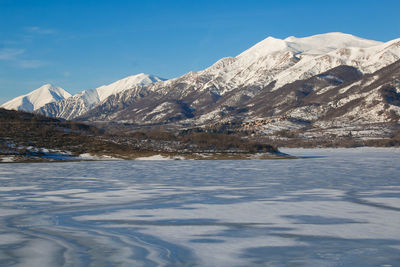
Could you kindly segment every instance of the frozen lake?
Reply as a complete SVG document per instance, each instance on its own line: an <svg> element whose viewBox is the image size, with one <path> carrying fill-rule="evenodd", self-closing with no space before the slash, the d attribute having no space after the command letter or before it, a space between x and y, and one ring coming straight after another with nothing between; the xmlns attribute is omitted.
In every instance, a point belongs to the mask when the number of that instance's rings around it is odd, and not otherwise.
<svg viewBox="0 0 400 267"><path fill-rule="evenodd" d="M235 266L400 266L400 149L365 149L315 149L311 150L289 149L283 151L305 158L293 160L245 161L123 161L23 164L0 164L0 266Z"/></svg>

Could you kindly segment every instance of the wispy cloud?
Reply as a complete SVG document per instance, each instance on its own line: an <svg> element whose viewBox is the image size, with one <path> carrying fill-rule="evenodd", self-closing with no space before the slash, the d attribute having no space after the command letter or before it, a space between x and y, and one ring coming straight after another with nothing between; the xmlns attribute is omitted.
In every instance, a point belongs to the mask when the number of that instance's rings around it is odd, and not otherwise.
<svg viewBox="0 0 400 267"><path fill-rule="evenodd" d="M0 49L0 60L16 60L20 54L21 56L25 51L24 49L8 48L2 48L4 49Z"/></svg>
<svg viewBox="0 0 400 267"><path fill-rule="evenodd" d="M24 29L30 33L45 35L54 34L56 33L56 31L52 29L43 28L36 26L32 26L28 27L24 27L26 28Z"/></svg>
<svg viewBox="0 0 400 267"><path fill-rule="evenodd" d="M24 58L25 51L24 49L10 48L2 48L4 49L0 49L0 61L8 61L12 66L16 66L20 68L27 69L31 69L38 68L44 66L48 64L46 61L34 59L29 59L25 57Z"/></svg>
<svg viewBox="0 0 400 267"><path fill-rule="evenodd" d="M33 69L42 67L49 64L49 62L39 59L31 58L27 50L23 48L17 48L17 46L23 47L29 43L33 42L36 37L44 35L52 35L57 33L57 31L53 29L39 27L36 26L23 27L24 33L22 40L16 41L0 41L5 47L0 49L0 61L10 66L25 69Z"/></svg>

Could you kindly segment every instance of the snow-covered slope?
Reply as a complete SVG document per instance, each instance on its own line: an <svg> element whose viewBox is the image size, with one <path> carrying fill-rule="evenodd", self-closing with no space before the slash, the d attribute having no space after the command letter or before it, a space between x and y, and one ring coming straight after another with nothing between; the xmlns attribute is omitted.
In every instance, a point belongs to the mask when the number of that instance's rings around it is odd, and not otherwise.
<svg viewBox="0 0 400 267"><path fill-rule="evenodd" d="M83 91L67 99L46 105L39 109L38 112L48 116L69 119L77 117L85 113L110 96L131 88L137 86L142 86L165 80L156 76L142 73L130 76L110 84L101 86L97 88Z"/></svg>
<svg viewBox="0 0 400 267"><path fill-rule="evenodd" d="M2 105L1 107L6 109L17 110L21 110L31 112L49 103L50 103L62 100L67 99L72 95L60 87L57 87L50 84L45 84L39 88L25 95L20 96L13 99Z"/></svg>
<svg viewBox="0 0 400 267"><path fill-rule="evenodd" d="M102 101L111 95L118 93L124 90L129 89L136 85L145 85L165 80L156 76L142 73L139 74L130 76L120 80L108 85L104 85L95 89L98 95L100 101Z"/></svg>
<svg viewBox="0 0 400 267"><path fill-rule="evenodd" d="M211 78L208 84L224 83L224 86L219 85L220 89L218 93L223 94L235 88L251 85L266 85L273 81L277 82L276 87L300 79L304 79L328 70L339 65L371 65L370 58L389 45L379 42L360 38L349 34L337 33L327 33L303 38L289 37L283 40L271 37L269 37L240 54L234 58L228 58L218 62L206 70L197 73L198 76L207 75ZM381 62L377 57L378 67L373 69L368 69L369 73L375 71L379 68L394 62L396 60L388 60L391 62ZM353 54L342 49L356 48ZM353 57L355 52L358 56Z"/></svg>
<svg viewBox="0 0 400 267"><path fill-rule="evenodd" d="M380 43L373 41L369 44L376 44L368 47L368 42L365 42L364 45L358 44L360 46L344 46L333 49L330 52L318 55L314 53L310 55L308 50L296 56L300 58L299 62L290 68L283 71L273 78L277 81L275 87L276 88L299 79L305 79L341 65L346 65L355 67L364 73L372 73L400 59L400 38L386 43Z"/></svg>
<svg viewBox="0 0 400 267"><path fill-rule="evenodd" d="M210 67L198 72L190 72L180 77L163 82L155 83L140 87L136 86L129 90L113 95L112 99L106 99L91 112L82 119L93 120L113 120L128 121L136 123L161 123L189 118L194 123L207 122L202 118L214 118L214 114L222 112L229 114L229 109L245 105L247 101L257 97L261 91L274 92L285 85L300 80L305 80L339 66L349 66L353 67L362 74L372 73L395 62L400 59L400 38L386 43L363 39L349 34L339 33L327 33L303 38L289 37L285 39L280 39L269 37L235 57L222 58ZM138 97L138 91L152 92L147 96ZM159 107L169 107L160 112ZM148 114L155 114L155 109L158 113L152 117Z"/></svg>
<svg viewBox="0 0 400 267"><path fill-rule="evenodd" d="M400 38L386 43L363 39L349 34L339 33L326 33L303 38L291 37L280 39L269 37L243 52L235 57L222 58L210 67L197 72L190 72L178 78L154 83L158 79L146 79L146 75L132 76L107 86L103 86L91 91L85 91L69 99L47 105L41 109L42 114L70 119L77 118L88 120L99 120L126 121L134 123L164 123L189 119L187 123L212 123L215 114L231 114L235 108L244 106L253 99L259 97L261 91L265 93L281 92L280 88L299 80L305 80L340 66L346 66L355 68L354 73L358 72L363 75L373 73L399 60L400 56ZM287 97L274 94L276 101L281 102ZM240 116L253 116L249 113L244 113ZM264 117L268 114L260 112ZM269 101L267 97L262 101Z"/></svg>

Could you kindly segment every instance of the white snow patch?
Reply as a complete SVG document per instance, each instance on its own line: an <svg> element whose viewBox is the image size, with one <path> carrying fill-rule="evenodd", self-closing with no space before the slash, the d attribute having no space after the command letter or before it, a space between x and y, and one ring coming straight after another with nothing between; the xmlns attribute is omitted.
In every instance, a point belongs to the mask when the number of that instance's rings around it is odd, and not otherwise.
<svg viewBox="0 0 400 267"><path fill-rule="evenodd" d="M156 161L163 160L185 160L185 157L181 156L170 156L156 155L152 155L154 156L143 157L139 157L134 160L152 160Z"/></svg>
<svg viewBox="0 0 400 267"><path fill-rule="evenodd" d="M96 156L89 153L84 153L79 155L78 159L87 160L122 160L119 158L117 158L110 156L105 155L101 156Z"/></svg>
<svg viewBox="0 0 400 267"><path fill-rule="evenodd" d="M0 162L3 163L8 163L15 162L15 157L11 156L2 156L4 157L0 157Z"/></svg>

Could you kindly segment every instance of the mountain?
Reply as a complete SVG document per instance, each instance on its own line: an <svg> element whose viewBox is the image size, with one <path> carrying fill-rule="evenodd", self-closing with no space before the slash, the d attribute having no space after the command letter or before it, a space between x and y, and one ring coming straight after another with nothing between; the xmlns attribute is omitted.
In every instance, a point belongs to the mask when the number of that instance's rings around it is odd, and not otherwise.
<svg viewBox="0 0 400 267"><path fill-rule="evenodd" d="M292 125L308 123L312 123L314 127L320 128L336 127L346 125L354 125L389 122L399 122L400 116L400 60L371 74L363 75L358 69L348 66L339 66L310 78L287 84L274 91L264 90L258 94L256 98L249 101L241 108L259 118L268 117L282 118L287 121L290 117Z"/></svg>
<svg viewBox="0 0 400 267"><path fill-rule="evenodd" d="M380 87L371 88L367 82L363 83L360 79L372 79L370 75L379 75L378 71L400 60L400 39L384 43L360 38L352 35L340 33L328 33L303 38L289 37L283 40L269 37L235 57L223 58L208 68L198 72L191 72L171 80L134 87L111 96L87 112L75 118L82 120L97 121L116 121L140 124L146 124L178 122L183 125L205 125L238 119L248 121L277 116L307 121L312 124L317 120L338 116L346 118L350 121L368 119L360 106L357 110L349 110L347 115L333 112L335 105L329 97L331 95L339 101L343 97L350 99L359 99L359 94L378 94ZM382 115L392 111L400 115L392 104L384 105L384 98L376 98L384 108ZM348 91L339 87L358 81L365 87ZM387 121L386 116L369 116L371 123ZM305 107L301 101L314 98L318 103ZM386 81L398 88L395 78ZM372 101L371 97L364 96L366 101ZM321 114L325 114L313 117L309 114ZM298 88L297 84L307 84ZM303 100L303 95L311 95ZM326 107L325 111L319 111L322 107Z"/></svg>
<svg viewBox="0 0 400 267"><path fill-rule="evenodd" d="M18 110L30 112L42 107L47 104L66 99L72 96L66 91L60 87L57 87L50 84L45 84L39 88L25 95L20 96L13 99L2 105L1 107L7 109L14 110Z"/></svg>
<svg viewBox="0 0 400 267"><path fill-rule="evenodd" d="M400 39L384 42L363 39L352 35L341 33L329 33L300 38L291 36L285 39L269 37L243 52L235 57L223 58L204 70L189 73L170 80L165 80L146 74L138 74L98 88L81 92L69 98L47 104L34 111L48 116L75 120L99 122L113 122L138 125L167 125L174 127L212 129L216 127L233 127L238 131L248 131L265 136L275 136L289 132L293 135L302 136L306 139L310 137L341 136L345 138L349 133L367 138L390 138L390 134L400 129Z"/></svg>
<svg viewBox="0 0 400 267"><path fill-rule="evenodd" d="M69 119L77 117L85 113L105 99L112 95L137 86L141 87L153 83L165 80L156 76L142 73L141 74L133 75L117 81L108 85L104 85L94 89L83 91L69 98L43 106L37 112L48 116Z"/></svg>

